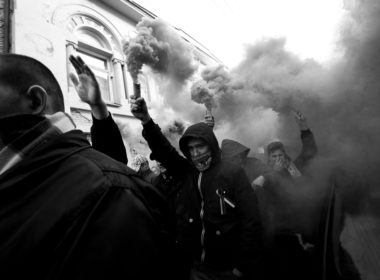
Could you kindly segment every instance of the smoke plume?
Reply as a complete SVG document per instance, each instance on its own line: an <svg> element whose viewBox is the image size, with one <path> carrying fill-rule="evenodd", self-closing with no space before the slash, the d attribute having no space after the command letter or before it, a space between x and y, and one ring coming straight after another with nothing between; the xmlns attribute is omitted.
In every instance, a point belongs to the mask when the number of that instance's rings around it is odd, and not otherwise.
<svg viewBox="0 0 380 280"><path fill-rule="evenodd" d="M176 30L161 19L152 19L144 18L136 25L137 36L124 44L124 50L127 60L127 67L135 82L138 81L138 76L145 66L149 67L155 75L154 77L158 86L163 99L163 103L161 109L165 107L170 107L179 112L186 106L186 93L189 79L191 79L198 67L198 63L195 59L193 46L186 42L179 34ZM184 117L191 118L194 107L191 103L188 112Z"/></svg>
<svg viewBox="0 0 380 280"><path fill-rule="evenodd" d="M204 104L207 110L211 112L212 108L217 108L219 103L219 99L225 94L231 94L235 90L239 89L243 85L239 85L231 76L222 65L214 67L209 67L203 70L201 74L202 79L197 81L192 85L191 90L191 99L196 102L200 104ZM236 84L232 84L233 81Z"/></svg>

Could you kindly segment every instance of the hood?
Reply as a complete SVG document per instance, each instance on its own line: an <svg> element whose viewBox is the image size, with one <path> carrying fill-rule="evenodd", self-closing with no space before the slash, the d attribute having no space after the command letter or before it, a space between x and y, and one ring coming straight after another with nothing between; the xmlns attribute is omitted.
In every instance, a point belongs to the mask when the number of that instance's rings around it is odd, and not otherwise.
<svg viewBox="0 0 380 280"><path fill-rule="evenodd" d="M190 160L190 155L187 147L187 143L190 138L199 138L206 142L209 146L212 154L213 162L220 161L221 153L218 142L214 133L211 127L206 124L202 122L192 125L188 127L179 141L179 145L180 149L186 158Z"/></svg>
<svg viewBox="0 0 380 280"><path fill-rule="evenodd" d="M222 158L233 158L237 156L240 156L247 157L250 150L251 149L247 147L236 141L229 139L224 139L222 142L221 148Z"/></svg>

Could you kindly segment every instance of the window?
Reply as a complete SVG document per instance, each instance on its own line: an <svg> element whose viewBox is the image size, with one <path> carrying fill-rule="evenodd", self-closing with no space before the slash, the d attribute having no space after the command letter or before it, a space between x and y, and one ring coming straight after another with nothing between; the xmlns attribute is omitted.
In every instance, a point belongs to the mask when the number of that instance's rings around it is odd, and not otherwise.
<svg viewBox="0 0 380 280"><path fill-rule="evenodd" d="M86 48L78 48L77 53L93 71L99 84L100 89L104 100L109 103L113 103L114 101L112 90L112 79L113 75L112 75L110 59L104 56L98 55L91 53L90 54Z"/></svg>
<svg viewBox="0 0 380 280"><path fill-rule="evenodd" d="M67 20L66 27L73 36L67 43L66 47L68 54L79 55L93 71L99 84L102 96L108 105L118 106L122 106L123 102L122 97L127 93L127 82L123 59L123 55L121 45L114 35L104 24L88 15L80 14L74 14ZM71 67L68 60L69 68Z"/></svg>
<svg viewBox="0 0 380 280"><path fill-rule="evenodd" d="M84 29L79 29L77 33L78 41L78 45L77 54L80 55L87 65L91 68L95 75L99 84L103 99L108 103L115 103L113 88L113 76L112 53L106 48L108 47L106 43L99 35L94 32Z"/></svg>

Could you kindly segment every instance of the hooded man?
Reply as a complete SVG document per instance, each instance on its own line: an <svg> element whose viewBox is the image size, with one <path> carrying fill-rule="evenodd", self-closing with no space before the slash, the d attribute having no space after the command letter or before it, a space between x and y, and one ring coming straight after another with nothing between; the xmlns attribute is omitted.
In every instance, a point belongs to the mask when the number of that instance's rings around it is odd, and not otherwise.
<svg viewBox="0 0 380 280"><path fill-rule="evenodd" d="M165 254L170 247L169 238L162 232L165 215L166 203L160 194L150 185L142 180L131 170L124 165L93 149L82 132L76 129L72 120L64 111L63 95L59 85L53 74L45 65L30 57L12 54L0 56L0 274L3 279L112 279L122 277L129 279L163 279L168 277L168 260ZM79 64L80 72L89 72L87 65Z"/></svg>
<svg viewBox="0 0 380 280"><path fill-rule="evenodd" d="M131 111L135 117L141 120L143 127L143 135L152 151L151 158L162 163L167 170L181 181L181 186L178 193L176 209L177 215L177 242L183 249L191 255L194 262L191 273L191 279L234 279L245 276L258 276L259 260L261 256L261 223L255 194L243 169L221 159L221 152L216 138L211 127L204 123L198 123L187 128L179 142L180 149L185 157L181 156L165 137L149 115L145 101L141 98L131 98Z"/></svg>
<svg viewBox="0 0 380 280"><path fill-rule="evenodd" d="M222 154L222 158L228 161L237 165L242 166L248 177L251 184L259 176L267 172L268 168L262 161L256 158L247 156L251 149L236 141L229 139L224 139L221 146Z"/></svg>

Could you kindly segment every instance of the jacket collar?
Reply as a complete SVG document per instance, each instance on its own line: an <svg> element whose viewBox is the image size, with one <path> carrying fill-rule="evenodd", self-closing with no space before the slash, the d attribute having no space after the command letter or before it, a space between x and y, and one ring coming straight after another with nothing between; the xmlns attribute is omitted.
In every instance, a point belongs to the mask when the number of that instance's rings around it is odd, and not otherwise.
<svg viewBox="0 0 380 280"><path fill-rule="evenodd" d="M0 127L2 128L0 132L1 142L6 146L0 150L0 175L21 161L33 151L50 140L51 138L75 129L75 125L70 116L63 112L59 112L52 115L41 116L31 115L19 115L11 116L0 119Z"/></svg>

